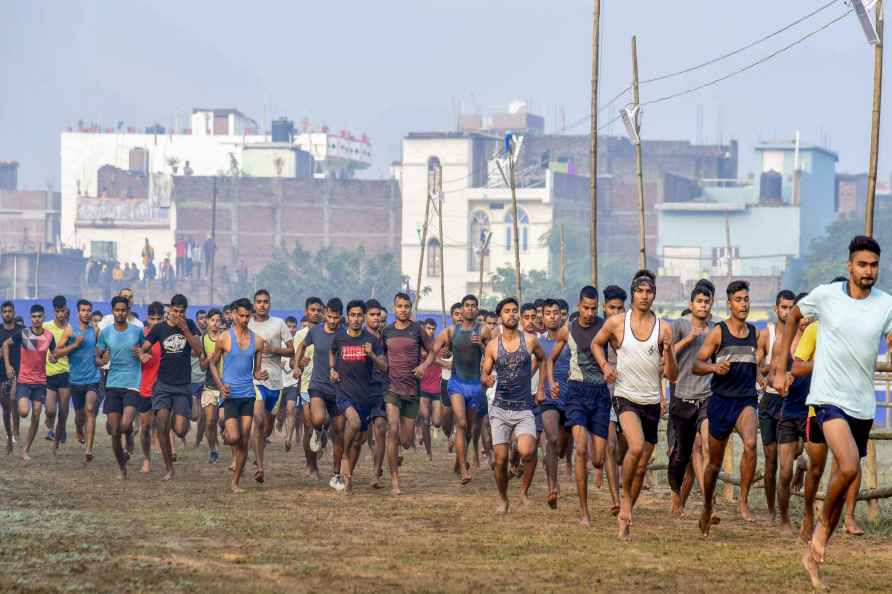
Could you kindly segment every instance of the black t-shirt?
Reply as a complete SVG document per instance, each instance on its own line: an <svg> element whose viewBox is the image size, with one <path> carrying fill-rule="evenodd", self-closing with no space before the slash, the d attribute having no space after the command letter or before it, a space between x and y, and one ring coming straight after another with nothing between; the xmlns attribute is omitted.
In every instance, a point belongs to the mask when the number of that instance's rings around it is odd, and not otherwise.
<svg viewBox="0 0 892 594"><path fill-rule="evenodd" d="M158 381L164 384L173 385L187 385L191 383L191 346L183 333L177 327L171 327L167 322L154 325L146 337L147 342L161 344L161 359L158 372ZM200 333L196 325L191 320L187 320L188 327L193 336L199 337Z"/></svg>
<svg viewBox="0 0 892 594"><path fill-rule="evenodd" d="M348 399L353 402L367 402L372 395L372 382L374 362L365 352L364 345L369 342L375 355L381 355L384 351L380 340L365 329L356 337L351 336L343 329L337 332L331 345L331 352L335 354L335 371L340 375L340 381L335 385L337 397Z"/></svg>
<svg viewBox="0 0 892 594"><path fill-rule="evenodd" d="M15 325L12 330L5 328L0 322L0 360L2 360L2 346L5 341L10 338L21 335L21 327ZM9 351L10 351L10 364L17 374L20 366L20 348L13 348L11 344ZM0 367L0 378L5 378L5 361Z"/></svg>

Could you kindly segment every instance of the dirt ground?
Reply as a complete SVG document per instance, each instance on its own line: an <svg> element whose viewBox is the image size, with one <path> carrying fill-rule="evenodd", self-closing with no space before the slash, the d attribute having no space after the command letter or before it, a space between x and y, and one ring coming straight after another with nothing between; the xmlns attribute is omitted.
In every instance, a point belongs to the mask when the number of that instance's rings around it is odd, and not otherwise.
<svg viewBox="0 0 892 594"><path fill-rule="evenodd" d="M801 548L796 538L782 535L769 524L760 490L752 497L758 523L746 526L723 501L719 507L723 520L707 543L700 538L696 524L700 495L692 495L688 517L674 520L669 514L669 492L663 472L643 495L635 517L632 542L617 542L615 520L609 513L609 493L592 488L593 528L578 526L575 490L560 468L562 491L558 510L547 508L544 467L540 465L532 491L534 503L522 508L516 498L520 481L511 481L512 509L507 517L495 517L496 490L490 470L477 470L470 485L462 487L451 473L452 459L441 440L436 441L433 464L427 462L421 450L405 453L403 495L394 499L386 489L371 489L369 455L364 448L353 497L331 491L326 480L313 481L304 474L302 453L284 451L282 435L274 435L268 453L266 485L246 481L247 494L229 495L226 451L220 464L207 465L207 447L180 449L176 481L165 484L157 456L151 475L141 475L136 455L127 482L116 479L108 435L97 435L96 460L84 468L81 447L71 438L55 458L41 428L30 465L23 467L16 453L0 459L0 592L497 592L685 591L692 592L803 592L811 589L799 562ZM828 551L827 581L835 591L880 592L892 591L892 515L887 501L879 524L868 524L862 509L858 515L868 532L864 537L835 536ZM323 469L330 469L330 453L327 449ZM799 516L800 502L794 497L795 518Z"/></svg>

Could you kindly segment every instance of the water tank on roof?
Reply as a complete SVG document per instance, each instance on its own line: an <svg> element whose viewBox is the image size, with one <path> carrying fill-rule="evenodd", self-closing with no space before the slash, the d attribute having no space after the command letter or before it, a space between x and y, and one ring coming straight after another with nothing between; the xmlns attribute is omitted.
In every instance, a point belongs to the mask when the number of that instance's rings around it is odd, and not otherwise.
<svg viewBox="0 0 892 594"><path fill-rule="evenodd" d="M773 170L762 172L760 180L760 202L782 202L782 174Z"/></svg>
<svg viewBox="0 0 892 594"><path fill-rule="evenodd" d="M294 122L284 117L280 117L272 122L272 142L292 143L294 135Z"/></svg>

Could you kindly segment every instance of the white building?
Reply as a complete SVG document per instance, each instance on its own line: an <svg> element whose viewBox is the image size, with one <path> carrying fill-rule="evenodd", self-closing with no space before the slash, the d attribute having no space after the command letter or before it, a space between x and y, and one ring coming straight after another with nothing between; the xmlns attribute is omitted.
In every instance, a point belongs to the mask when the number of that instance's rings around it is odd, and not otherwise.
<svg viewBox="0 0 892 594"><path fill-rule="evenodd" d="M67 246L84 249L86 255L138 263L145 237L156 247L156 256L161 260L172 248L175 240L176 216L170 202L173 175L268 175L272 171L283 171L282 175L296 175L306 167L295 152L286 150L251 151L250 147L258 149L275 139L262 132L255 121L235 109L199 109L193 110L190 129L168 130L154 126L141 133L131 129L104 129L96 127L68 131L61 134L61 240ZM318 132L308 130L289 137L289 144L313 154L312 176L350 178L356 170L366 168L371 165L371 147L366 137L358 139L346 132L335 135L324 129ZM123 197L119 187L100 187L99 169L107 164L145 179L144 193ZM266 157L283 163L270 166L261 163Z"/></svg>

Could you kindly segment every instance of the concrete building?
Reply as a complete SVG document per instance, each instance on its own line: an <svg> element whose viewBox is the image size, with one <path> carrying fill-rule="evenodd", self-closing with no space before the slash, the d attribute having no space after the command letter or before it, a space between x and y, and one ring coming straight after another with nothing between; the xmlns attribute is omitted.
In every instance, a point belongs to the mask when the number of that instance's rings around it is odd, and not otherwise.
<svg viewBox="0 0 892 594"><path fill-rule="evenodd" d="M15 161L0 161L0 190L18 190L18 170L19 164Z"/></svg>
<svg viewBox="0 0 892 594"><path fill-rule="evenodd" d="M820 236L836 215L836 154L818 146L770 143L755 147L758 178L745 180L729 179L702 180L679 191L669 200L656 205L658 236L657 253L661 262L659 271L664 283L686 287L701 276L727 278L729 269L732 277L763 278L774 279L764 286L794 286L798 276L797 264L812 240Z"/></svg>
<svg viewBox="0 0 892 594"><path fill-rule="evenodd" d="M0 190L0 245L0 252L15 251L38 251L59 250L59 243L61 195L54 191Z"/></svg>

